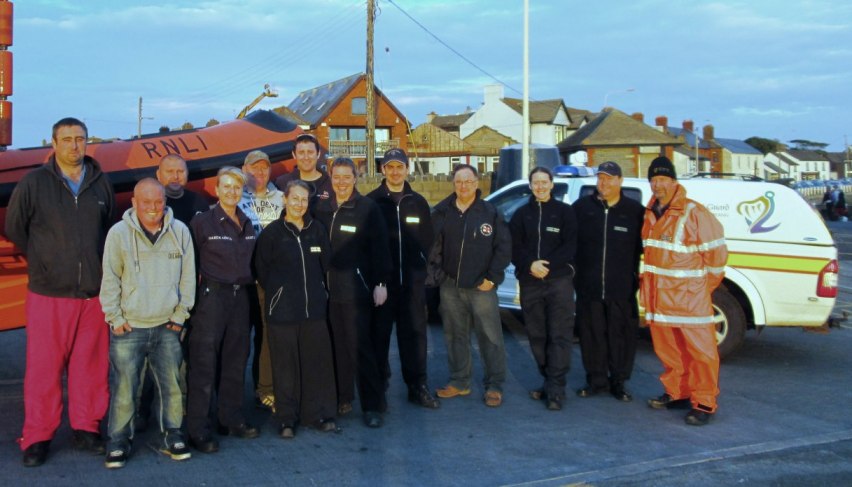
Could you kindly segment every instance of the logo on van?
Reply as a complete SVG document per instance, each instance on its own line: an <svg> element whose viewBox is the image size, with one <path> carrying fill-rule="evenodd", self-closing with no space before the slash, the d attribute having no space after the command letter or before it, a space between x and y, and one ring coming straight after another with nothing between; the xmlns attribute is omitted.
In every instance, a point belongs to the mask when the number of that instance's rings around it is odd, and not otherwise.
<svg viewBox="0 0 852 487"><path fill-rule="evenodd" d="M764 233L772 231L778 227L780 223L770 226L765 226L774 213L775 209L774 196L774 192L768 191L763 195L753 200L740 202L737 206L737 212L744 217L749 227L750 233Z"/></svg>

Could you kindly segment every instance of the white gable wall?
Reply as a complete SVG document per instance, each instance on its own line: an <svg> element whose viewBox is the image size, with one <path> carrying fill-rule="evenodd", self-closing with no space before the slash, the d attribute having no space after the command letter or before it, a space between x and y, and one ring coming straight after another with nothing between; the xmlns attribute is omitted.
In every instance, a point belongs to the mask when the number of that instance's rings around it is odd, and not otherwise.
<svg viewBox="0 0 852 487"><path fill-rule="evenodd" d="M480 107L471 117L460 126L460 138L464 139L483 126L487 126L503 135L519 141L522 140L522 116L498 99L496 102L487 102Z"/></svg>

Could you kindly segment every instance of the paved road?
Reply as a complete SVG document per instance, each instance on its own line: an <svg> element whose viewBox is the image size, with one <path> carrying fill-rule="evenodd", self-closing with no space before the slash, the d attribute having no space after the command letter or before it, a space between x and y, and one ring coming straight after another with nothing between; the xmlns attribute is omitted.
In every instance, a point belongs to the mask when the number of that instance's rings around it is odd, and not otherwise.
<svg viewBox="0 0 852 487"><path fill-rule="evenodd" d="M625 405L605 396L587 399L571 397L562 412L550 412L525 394L539 382L524 335L510 320L505 332L509 366L505 405L497 410L484 407L478 389L469 397L444 401L441 410L429 411L407 404L399 373L394 376L390 392L390 409L384 429L372 430L362 425L357 414L340 420L343 430L340 434L323 434L302 430L293 442L277 439L274 424L266 414L252 409L252 419L264 427L261 438L254 440L223 439L220 453L212 455L197 454L188 462L176 463L146 447L147 438L137 438L135 452L124 470L105 470L102 459L69 450L70 434L65 424L55 438L48 463L37 469L23 469L14 439L19 434L22 422L23 331L0 333L0 484L81 485L112 483L146 485L245 485L264 484L321 485L670 485L852 485L852 323L819 334L798 329L770 329L759 335L751 333L741 351L722 365L720 409L713 423L701 429L684 425L681 411L650 411L641 399L661 393L657 376L662 370L647 341L640 341L634 376L629 385L638 400ZM832 224L841 252L841 294L837 309L852 311L852 224ZM447 378L446 357L440 326L430 326L430 373L433 387ZM569 382L572 389L582 386L583 375L578 353L574 354Z"/></svg>

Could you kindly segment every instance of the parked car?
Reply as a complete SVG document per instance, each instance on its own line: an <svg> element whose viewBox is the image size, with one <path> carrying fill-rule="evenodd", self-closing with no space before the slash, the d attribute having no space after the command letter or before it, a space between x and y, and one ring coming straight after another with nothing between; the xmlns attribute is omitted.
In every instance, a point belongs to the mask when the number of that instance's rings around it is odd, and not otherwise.
<svg viewBox="0 0 852 487"><path fill-rule="evenodd" d="M738 349L744 340L746 330L780 326L818 327L826 323L834 306L838 282L837 250L831 235L819 215L797 192L782 185L759 181L740 181L701 178L680 180L691 198L701 202L717 217L724 227L729 253L723 284L713 294L716 327L720 354L725 357ZM516 181L487 197L508 221L517 209L528 201L531 191L526 181ZM595 190L595 177L558 178L554 180L554 197L570 203ZM520 309L518 285L514 275L514 268L510 265L506 272L506 279L497 290L501 308ZM623 188L626 196L647 204L651 196L648 180L625 178Z"/></svg>

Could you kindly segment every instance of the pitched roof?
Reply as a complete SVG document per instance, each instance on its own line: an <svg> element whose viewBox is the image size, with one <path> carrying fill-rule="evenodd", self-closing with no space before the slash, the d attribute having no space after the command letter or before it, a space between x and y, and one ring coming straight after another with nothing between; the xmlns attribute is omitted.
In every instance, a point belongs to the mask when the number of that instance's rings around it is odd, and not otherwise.
<svg viewBox="0 0 852 487"><path fill-rule="evenodd" d="M666 131L674 137L683 137L685 144L693 148L694 148L696 143L695 141L697 138L700 149L708 149L713 148L713 145L708 141L695 133L679 127L666 127Z"/></svg>
<svg viewBox="0 0 852 487"><path fill-rule="evenodd" d="M838 164L842 164L847 160L852 159L846 152L826 152L826 157L831 163Z"/></svg>
<svg viewBox="0 0 852 487"><path fill-rule="evenodd" d="M515 140L497 131L486 125L483 125L464 138L463 140L471 150L471 155L497 155L502 148L509 145L518 143Z"/></svg>
<svg viewBox="0 0 852 487"><path fill-rule="evenodd" d="M789 165L795 166L799 165L797 161L788 154L784 152L777 152L779 153L774 153L781 161Z"/></svg>
<svg viewBox="0 0 852 487"><path fill-rule="evenodd" d="M583 122L587 122L595 118L596 114L590 111L586 110L569 107L566 107L570 122L569 128L573 129L577 129L582 126Z"/></svg>
<svg viewBox="0 0 852 487"><path fill-rule="evenodd" d="M306 90L298 94L287 107L312 126L317 124L323 120L337 104L354 86L365 74L359 73L345 78Z"/></svg>
<svg viewBox="0 0 852 487"><path fill-rule="evenodd" d="M465 113L453 115L436 115L430 123L446 131L455 131L459 130L461 124L468 120L473 114L473 112Z"/></svg>
<svg viewBox="0 0 852 487"><path fill-rule="evenodd" d="M773 172L780 174L789 174L788 171L787 171L772 163L768 161L764 161L763 163L765 167L767 167Z"/></svg>
<svg viewBox="0 0 852 487"><path fill-rule="evenodd" d="M273 109L273 111L279 115L299 125L310 125L310 123L292 110L286 106L281 106Z"/></svg>
<svg viewBox="0 0 852 487"><path fill-rule="evenodd" d="M684 145L681 145L674 148L673 151L681 154L686 156L690 159L695 159L695 149ZM699 154L698 160L700 161L704 160L705 162L711 160L707 157Z"/></svg>
<svg viewBox="0 0 852 487"><path fill-rule="evenodd" d="M561 152L595 146L658 145L679 145L680 141L641 122L616 109L607 108L596 117L557 145Z"/></svg>
<svg viewBox="0 0 852 487"><path fill-rule="evenodd" d="M824 161L828 159L820 153L815 151L801 150L789 150L786 152L796 159L800 161Z"/></svg>
<svg viewBox="0 0 852 487"><path fill-rule="evenodd" d="M361 80L367 76L363 73L358 73L345 78L312 88L299 93L290 103L287 107L313 128L326 119L330 113ZM406 118L378 88L374 86L377 96L383 99L402 120Z"/></svg>
<svg viewBox="0 0 852 487"><path fill-rule="evenodd" d="M560 109L566 109L563 100L559 99L552 99L548 100L534 101L530 100L529 105L529 115L531 123L550 123L555 119ZM523 100L515 98L503 98L502 101L508 106L521 115L523 112Z"/></svg>
<svg viewBox="0 0 852 487"><path fill-rule="evenodd" d="M737 139L715 138L715 141L724 148L733 153L742 154L763 155L763 153L745 142Z"/></svg>

